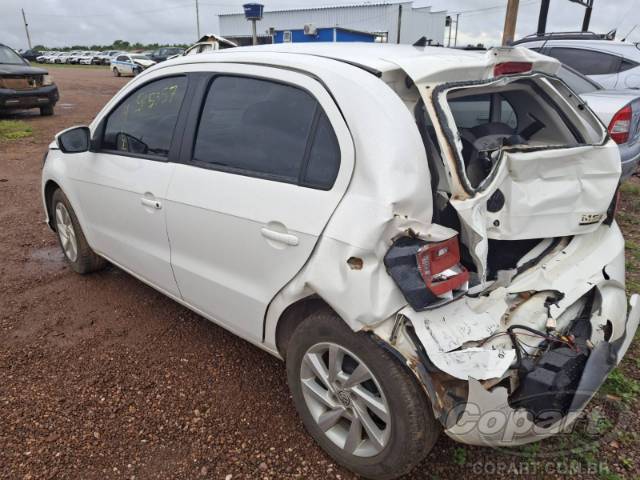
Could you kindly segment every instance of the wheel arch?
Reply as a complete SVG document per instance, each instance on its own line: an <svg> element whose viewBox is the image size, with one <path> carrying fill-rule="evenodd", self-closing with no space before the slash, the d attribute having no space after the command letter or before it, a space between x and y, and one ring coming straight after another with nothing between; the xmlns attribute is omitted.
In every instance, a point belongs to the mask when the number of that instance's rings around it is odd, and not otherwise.
<svg viewBox="0 0 640 480"><path fill-rule="evenodd" d="M333 311L329 304L318 295L314 294L298 300L286 307L280 315L276 324L275 337L276 348L282 359L286 359L286 353L288 344L296 328L312 313L320 309L327 309Z"/></svg>
<svg viewBox="0 0 640 480"><path fill-rule="evenodd" d="M52 205L51 205L54 192L58 189L62 188L53 180L48 180L45 185L44 190L44 194L45 206L47 217L47 223L52 231L56 231L55 221L54 221L51 209Z"/></svg>

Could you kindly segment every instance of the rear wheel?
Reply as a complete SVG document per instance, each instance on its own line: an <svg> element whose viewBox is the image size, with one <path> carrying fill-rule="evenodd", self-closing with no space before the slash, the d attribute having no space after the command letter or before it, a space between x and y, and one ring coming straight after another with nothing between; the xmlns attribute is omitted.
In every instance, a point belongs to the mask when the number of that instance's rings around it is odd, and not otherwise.
<svg viewBox="0 0 640 480"><path fill-rule="evenodd" d="M114 76L119 77L121 76L119 69L117 67L113 67L112 71Z"/></svg>
<svg viewBox="0 0 640 480"><path fill-rule="evenodd" d="M293 399L307 431L338 463L363 476L375 479L391 479L408 472L427 455L437 440L441 428L432 413L427 397L414 378L387 352L383 350L365 333L354 333L334 312L322 310L314 313L301 323L292 336L287 349L287 376Z"/></svg>
<svg viewBox="0 0 640 480"><path fill-rule="evenodd" d="M51 210L53 216L60 245L67 260L74 271L81 274L88 273L99 270L105 267L107 263L104 259L96 254L89 246L80 226L74 211L63 191L59 189L54 192L52 197Z"/></svg>

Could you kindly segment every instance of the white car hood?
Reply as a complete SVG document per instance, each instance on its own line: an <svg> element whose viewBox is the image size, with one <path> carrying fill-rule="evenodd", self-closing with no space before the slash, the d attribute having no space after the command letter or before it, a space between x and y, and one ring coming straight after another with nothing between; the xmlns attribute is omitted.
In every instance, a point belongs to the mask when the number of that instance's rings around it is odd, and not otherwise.
<svg viewBox="0 0 640 480"><path fill-rule="evenodd" d="M135 63L142 66L146 68L156 64L156 62L152 60L137 59L133 59L134 63Z"/></svg>

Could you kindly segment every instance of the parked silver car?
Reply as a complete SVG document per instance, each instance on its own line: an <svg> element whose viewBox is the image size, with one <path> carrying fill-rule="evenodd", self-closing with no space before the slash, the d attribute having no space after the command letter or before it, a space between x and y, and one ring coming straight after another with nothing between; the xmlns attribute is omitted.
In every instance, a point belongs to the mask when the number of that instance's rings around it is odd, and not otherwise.
<svg viewBox="0 0 640 480"><path fill-rule="evenodd" d="M638 44L609 40L608 37L591 33L568 33L566 34L549 34L542 36L533 35L514 42L514 45L523 46L541 53L555 58L579 72L598 82L603 88L620 90L640 88L640 48Z"/></svg>
<svg viewBox="0 0 640 480"><path fill-rule="evenodd" d="M605 89L599 84L567 66L563 65L556 75L564 81L581 97L608 128L610 136L619 146L622 165L622 171L621 180L625 180L635 172L640 158L640 91L632 89L622 90L611 90Z"/></svg>

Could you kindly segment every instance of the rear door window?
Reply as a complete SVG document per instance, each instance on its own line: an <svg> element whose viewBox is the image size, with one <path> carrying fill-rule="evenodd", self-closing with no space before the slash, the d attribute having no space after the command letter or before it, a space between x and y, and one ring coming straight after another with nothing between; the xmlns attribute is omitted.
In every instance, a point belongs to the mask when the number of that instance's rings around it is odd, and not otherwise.
<svg viewBox="0 0 640 480"><path fill-rule="evenodd" d="M585 75L597 75L616 74L620 69L621 58L615 55L596 51L574 48L554 47L549 50L548 55L555 58L581 73Z"/></svg>
<svg viewBox="0 0 640 480"><path fill-rule="evenodd" d="M294 86L260 79L235 76L220 76L213 80L205 99L196 136L192 159L195 163L229 172L326 189L331 188L339 171L340 154L335 134L325 114L315 98L306 91Z"/></svg>

